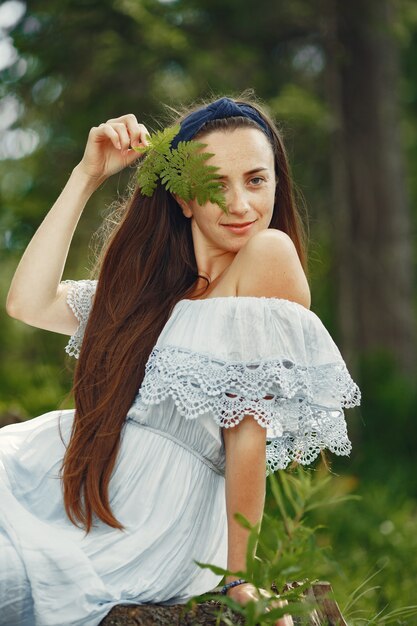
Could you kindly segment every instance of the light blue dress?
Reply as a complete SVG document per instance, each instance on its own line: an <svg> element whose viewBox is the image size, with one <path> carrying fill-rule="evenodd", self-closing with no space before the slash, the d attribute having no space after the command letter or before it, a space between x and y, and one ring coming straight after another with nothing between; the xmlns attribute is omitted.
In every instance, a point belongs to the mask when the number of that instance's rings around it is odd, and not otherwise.
<svg viewBox="0 0 417 626"><path fill-rule="evenodd" d="M267 429L267 474L288 465L293 459L309 465L324 447L339 455L349 455L351 445L347 435L343 409L360 404L360 390L352 379L334 341L315 313L296 303L284 299L249 297L219 297L202 300L181 300L175 306L147 361L145 378L124 423L120 453L110 484L111 508L126 528L124 533L98 522L88 536L68 520L64 511L59 473L75 410L54 410L24 423L7 426L0 430L0 624L7 626L97 626L113 606L122 603L185 603L190 597L215 589L222 577L198 566L195 561L227 567L227 527L225 493L225 453L222 429L235 426L248 413ZM71 281L68 302L80 323L65 350L77 358L97 281Z"/></svg>

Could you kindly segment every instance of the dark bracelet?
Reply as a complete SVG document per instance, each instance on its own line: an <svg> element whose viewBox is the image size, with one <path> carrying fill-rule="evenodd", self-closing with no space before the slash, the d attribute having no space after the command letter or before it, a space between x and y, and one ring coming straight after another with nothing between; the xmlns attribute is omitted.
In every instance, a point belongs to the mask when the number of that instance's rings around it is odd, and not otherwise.
<svg viewBox="0 0 417 626"><path fill-rule="evenodd" d="M247 581L243 579L240 579L233 581L226 584L222 587L221 594L226 595L229 588L231 588L243 583L246 583Z"/></svg>

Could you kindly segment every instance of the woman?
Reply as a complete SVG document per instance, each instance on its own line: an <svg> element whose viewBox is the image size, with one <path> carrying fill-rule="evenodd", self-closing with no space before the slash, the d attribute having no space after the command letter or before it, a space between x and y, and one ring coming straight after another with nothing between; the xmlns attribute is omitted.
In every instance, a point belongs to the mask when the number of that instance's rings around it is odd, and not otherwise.
<svg viewBox="0 0 417 626"><path fill-rule="evenodd" d="M168 192L160 181L149 198L137 186L103 249L95 279L84 281L61 281L70 242L88 198L104 180L139 158L135 147L147 147L149 134L132 113L91 128L84 156L28 246L14 275L6 304L9 315L36 327L71 335L66 351L79 359L74 379L75 410L53 411L23 424L5 427L0 434L1 488L0 547L6 558L0 566L0 612L10 624L97 625L116 603L184 603L191 597L213 589L222 578L194 562L212 563L235 572L245 568L247 533L233 518L237 510L254 524L262 520L265 492L265 474L288 465L292 460L308 464L326 447L338 454L350 453L342 407L358 405L361 396L334 342L310 306L303 226L295 205L284 147L276 126L256 102L223 98L187 112L171 145L173 155L180 141L202 140L218 175L227 210L210 201L201 204ZM229 575L222 590L242 604L255 597L253 585Z"/></svg>

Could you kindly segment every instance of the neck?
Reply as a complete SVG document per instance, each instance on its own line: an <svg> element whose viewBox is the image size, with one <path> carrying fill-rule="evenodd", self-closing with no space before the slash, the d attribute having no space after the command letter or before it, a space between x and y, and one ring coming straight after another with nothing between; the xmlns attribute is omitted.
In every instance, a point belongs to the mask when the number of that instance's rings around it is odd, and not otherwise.
<svg viewBox="0 0 417 626"><path fill-rule="evenodd" d="M207 240L195 224L192 222L192 234L195 256L199 275L207 278L211 284L219 279L224 272L230 265L237 253L230 250L226 250L215 246L211 241ZM202 286L206 286L206 281L200 278L198 282L198 287Z"/></svg>
<svg viewBox="0 0 417 626"><path fill-rule="evenodd" d="M203 251L196 251L196 261L199 275L208 279L211 285L218 282L230 266L236 255L234 252L220 250L208 249ZM198 280L199 286L207 286L206 280L199 278Z"/></svg>

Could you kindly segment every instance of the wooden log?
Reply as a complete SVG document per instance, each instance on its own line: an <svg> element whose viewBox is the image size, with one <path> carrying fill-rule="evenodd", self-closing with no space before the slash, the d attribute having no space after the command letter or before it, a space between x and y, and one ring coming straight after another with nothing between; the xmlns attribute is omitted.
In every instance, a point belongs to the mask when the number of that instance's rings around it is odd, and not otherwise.
<svg viewBox="0 0 417 626"><path fill-rule="evenodd" d="M312 585L313 594L318 606L318 611L323 624L326 626L348 626L335 599L331 585L327 582L319 582Z"/></svg>
<svg viewBox="0 0 417 626"><path fill-rule="evenodd" d="M221 603L213 599L196 605L191 609L185 611L185 605L176 605L166 606L155 604L135 605L119 605L113 608L99 626L225 626L225 622L215 614L222 608ZM333 591L330 582L316 582L302 594L305 600L311 603L311 609L306 617L294 617L294 626L348 626L341 613L338 605L334 598ZM233 622L237 626L244 625L244 618L240 615L223 606L223 616ZM303 583L295 582L285 584L283 591L295 589ZM277 587L273 584L270 589L277 594ZM220 593L220 588L216 588L211 593Z"/></svg>
<svg viewBox="0 0 417 626"><path fill-rule="evenodd" d="M186 613L184 609L184 605L177 605L167 606L147 604L135 606L119 605L112 609L106 618L101 622L100 626L218 626L227 626L223 620L217 621L216 613L221 606L219 602L211 600L197 605ZM226 608L223 613L238 626L244 626L244 619Z"/></svg>

